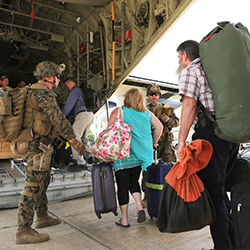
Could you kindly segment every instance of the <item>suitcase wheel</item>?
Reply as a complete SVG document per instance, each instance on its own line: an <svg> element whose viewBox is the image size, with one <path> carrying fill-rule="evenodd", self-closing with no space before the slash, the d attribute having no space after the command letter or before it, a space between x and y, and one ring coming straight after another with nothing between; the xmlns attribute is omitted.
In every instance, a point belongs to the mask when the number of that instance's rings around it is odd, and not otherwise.
<svg viewBox="0 0 250 250"><path fill-rule="evenodd" d="M115 216L118 216L118 212L116 211L112 211Z"/></svg>
<svg viewBox="0 0 250 250"><path fill-rule="evenodd" d="M101 214L96 212L96 216L100 219L101 219Z"/></svg>

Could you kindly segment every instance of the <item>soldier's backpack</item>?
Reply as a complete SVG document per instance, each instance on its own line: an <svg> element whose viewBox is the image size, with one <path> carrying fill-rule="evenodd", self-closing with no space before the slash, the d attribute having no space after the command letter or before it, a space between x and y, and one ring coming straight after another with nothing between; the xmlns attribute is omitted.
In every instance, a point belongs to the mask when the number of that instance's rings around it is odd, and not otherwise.
<svg viewBox="0 0 250 250"><path fill-rule="evenodd" d="M90 87L87 87L83 85L79 88L81 88L83 93L86 108L87 108L93 111L93 112L97 112L101 107L101 98L99 94L94 90Z"/></svg>
<svg viewBox="0 0 250 250"><path fill-rule="evenodd" d="M16 88L14 89L10 87L1 87L0 90L0 142L12 142L29 141L33 141L33 132L31 128L23 129L23 124L25 107L25 103L28 89L32 89L36 90L43 89L40 84L34 84L31 86L27 86L23 88Z"/></svg>
<svg viewBox="0 0 250 250"><path fill-rule="evenodd" d="M0 90L0 158L3 159L21 157L20 153L21 154L25 152L28 146L28 141L33 140L33 134L31 129L29 128L23 130L22 126L23 124L24 107L27 93L27 87L23 88L19 88L13 89L9 87L1 87Z"/></svg>
<svg viewBox="0 0 250 250"><path fill-rule="evenodd" d="M32 140L32 131L29 129L23 130L22 125L23 125L24 105L26 99L27 91L27 87L21 88L17 88L13 89L9 87L1 87L0 90L0 142L15 142L27 140Z"/></svg>
<svg viewBox="0 0 250 250"><path fill-rule="evenodd" d="M202 40L199 46L201 62L210 87L213 93L213 97L215 109L215 119L214 124L215 134L221 139L232 142L250 142L250 115L249 115L250 99L250 36L247 28L240 23L235 24L235 25L229 22L222 22L206 36Z"/></svg>

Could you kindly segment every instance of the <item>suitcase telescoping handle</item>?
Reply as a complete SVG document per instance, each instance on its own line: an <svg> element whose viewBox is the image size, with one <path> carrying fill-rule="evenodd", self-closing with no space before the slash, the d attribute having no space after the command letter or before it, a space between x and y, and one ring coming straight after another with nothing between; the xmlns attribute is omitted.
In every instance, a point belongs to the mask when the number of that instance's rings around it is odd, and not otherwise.
<svg viewBox="0 0 250 250"><path fill-rule="evenodd" d="M157 151L157 146L155 147L154 145L153 150L154 155L153 164L157 165L158 164Z"/></svg>

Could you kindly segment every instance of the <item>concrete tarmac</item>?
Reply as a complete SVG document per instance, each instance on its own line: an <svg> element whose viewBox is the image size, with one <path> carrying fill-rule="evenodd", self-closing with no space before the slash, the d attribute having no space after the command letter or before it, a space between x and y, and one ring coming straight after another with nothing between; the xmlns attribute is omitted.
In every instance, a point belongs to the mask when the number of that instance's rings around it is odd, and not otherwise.
<svg viewBox="0 0 250 250"><path fill-rule="evenodd" d="M121 214L119 208L117 218L113 213L103 214L101 219L98 219L94 211L93 197L91 195L81 198L57 203L49 204L49 213L54 216L62 218L62 223L58 225L40 229L38 231L44 233L49 233L50 237L49 241L42 243L33 244L17 245L14 242L17 224L17 208L13 209L0 209L0 250L80 250L87 249L96 250L100 249L125 250L131 250L135 249L142 250L148 249L153 250L200 250L204 247L210 249L214 246L213 245L209 231L209 227L194 231L172 234L159 232L154 220L150 218L146 212L147 218L145 222L137 224L136 207L132 197L130 198L129 211L129 218L130 228L125 228L115 225L115 221L119 219Z"/></svg>

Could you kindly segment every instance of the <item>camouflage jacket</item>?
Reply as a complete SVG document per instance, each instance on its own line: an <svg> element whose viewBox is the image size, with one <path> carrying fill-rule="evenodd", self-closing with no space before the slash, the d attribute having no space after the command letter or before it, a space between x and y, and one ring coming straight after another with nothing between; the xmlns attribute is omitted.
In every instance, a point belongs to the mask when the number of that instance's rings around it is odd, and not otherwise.
<svg viewBox="0 0 250 250"><path fill-rule="evenodd" d="M167 122L163 122L159 117L156 117L160 120L164 127L163 131L163 135L169 133L173 127L175 127L179 126L179 118L175 115L174 111L173 113L170 117L169 115L169 120ZM159 103L156 105L152 105L150 102L147 106L147 107L150 111L156 115L157 111L157 109L162 108L163 105Z"/></svg>
<svg viewBox="0 0 250 250"><path fill-rule="evenodd" d="M71 125L60 109L58 105L56 100L56 96L53 91L52 91L43 84L38 84L41 85L41 89L29 89L28 92L26 103L24 121L24 128L31 127L33 126L35 118L37 112L41 112L45 114L52 125L52 131L54 128L56 132L63 137L68 140L70 140L75 137L73 129Z"/></svg>

